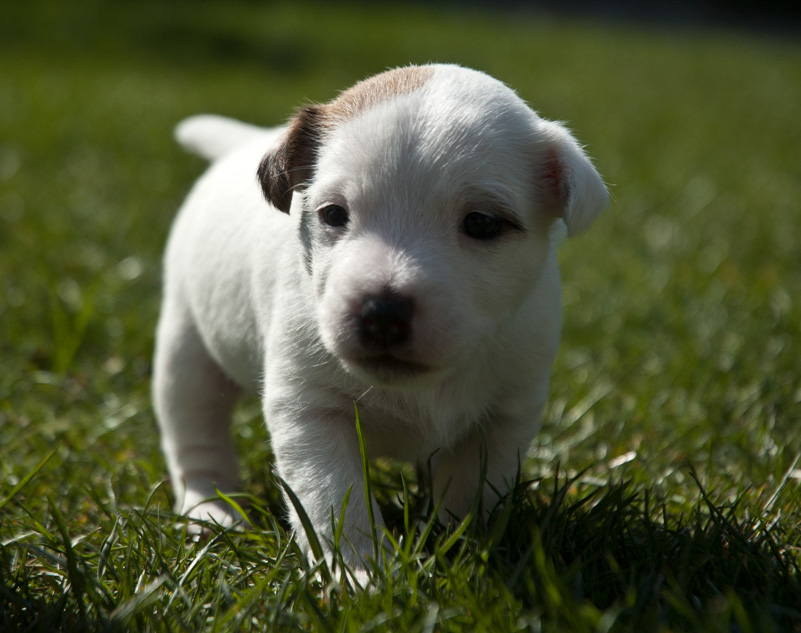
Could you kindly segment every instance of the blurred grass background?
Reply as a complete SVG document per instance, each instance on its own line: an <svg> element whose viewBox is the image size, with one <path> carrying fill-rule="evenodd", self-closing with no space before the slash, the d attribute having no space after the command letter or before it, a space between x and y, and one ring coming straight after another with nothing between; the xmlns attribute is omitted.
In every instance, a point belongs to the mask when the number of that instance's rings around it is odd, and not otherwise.
<svg viewBox="0 0 801 633"><path fill-rule="evenodd" d="M542 433L531 452L525 473L532 478L554 478L556 462L589 486L629 479L680 515L699 504L699 489L688 474L691 465L720 504L739 499L742 516L757 516L769 505L780 514L788 552L799 547L801 284L801 45L798 38L737 30L602 22L535 11L391 3L87 2L4 3L0 9L0 502L54 448L54 457L0 512L0 536L8 540L33 519L48 524L48 496L56 500L72 530L102 530L103 516L87 487L122 506L140 506L165 473L149 399L151 349L159 302L160 257L172 216L204 163L179 151L170 134L181 117L211 111L270 126L284 120L300 102L327 100L356 81L388 67L432 61L459 63L486 71L512 86L544 117L566 121L589 151L613 192L613 205L585 235L566 243L561 254L567 322ZM275 497L268 470L269 449L256 404L243 406L236 429L249 493Z"/></svg>

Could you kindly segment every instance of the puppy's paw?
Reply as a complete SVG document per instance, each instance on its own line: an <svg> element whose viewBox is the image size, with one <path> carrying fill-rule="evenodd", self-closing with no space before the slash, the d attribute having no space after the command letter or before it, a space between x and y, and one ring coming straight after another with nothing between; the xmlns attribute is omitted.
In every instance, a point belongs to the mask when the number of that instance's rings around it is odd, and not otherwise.
<svg viewBox="0 0 801 633"><path fill-rule="evenodd" d="M203 502L184 513L189 520L188 533L195 537L204 537L209 535L213 526L226 529L235 527L244 529L247 524L245 517L225 502L224 500Z"/></svg>
<svg viewBox="0 0 801 633"><path fill-rule="evenodd" d="M353 569L350 569L346 574L348 583L356 590L361 590L371 592L377 592L377 587L376 580L366 569L360 568Z"/></svg>
<svg viewBox="0 0 801 633"><path fill-rule="evenodd" d="M195 540L202 540L211 536L215 527L226 529L231 528L245 529L249 523L248 519L237 508L218 496L187 490L182 503L177 511L188 518L187 534Z"/></svg>

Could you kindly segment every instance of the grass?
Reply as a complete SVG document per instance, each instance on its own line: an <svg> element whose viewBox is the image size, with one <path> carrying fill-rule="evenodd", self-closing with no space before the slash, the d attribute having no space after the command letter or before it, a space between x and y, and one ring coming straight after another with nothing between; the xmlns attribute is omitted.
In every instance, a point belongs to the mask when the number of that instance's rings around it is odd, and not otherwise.
<svg viewBox="0 0 801 633"><path fill-rule="evenodd" d="M357 631L801 631L801 460L801 272L800 45L730 32L648 29L469 9L347 5L263 6L245 3L4 3L0 9L0 573L0 631ZM568 121L613 187L614 205L590 231L562 248L567 323L542 431L523 466L522 483L486 529L469 523L450 533L435 524L412 471L383 463L371 464L372 483L399 547L370 592L350 592L302 560L282 521L280 494L269 469L270 447L254 401L243 403L234 426L257 527L246 533L217 532L205 543L188 542L174 518L149 397L150 355L159 299L160 255L172 215L203 164L175 148L170 130L183 116L208 110L267 124L283 120L300 101L327 99L356 80L389 66L430 60L453 61L485 70L512 85L545 116Z"/></svg>

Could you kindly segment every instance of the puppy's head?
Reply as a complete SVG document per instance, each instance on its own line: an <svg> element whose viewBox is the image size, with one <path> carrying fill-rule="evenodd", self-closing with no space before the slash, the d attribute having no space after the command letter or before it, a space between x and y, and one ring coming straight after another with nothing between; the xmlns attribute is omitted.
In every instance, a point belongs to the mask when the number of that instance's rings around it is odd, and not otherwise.
<svg viewBox="0 0 801 633"><path fill-rule="evenodd" d="M277 209L297 216L307 264L317 297L317 319L322 340L348 371L375 385L404 386L431 383L458 369L508 329L533 294L551 247L549 237L551 225L561 218L571 235L585 230L607 203L607 192L597 172L571 135L562 126L540 119L512 90L484 74L455 66L425 66L393 70L358 84L330 103L302 108L290 123L282 144L264 158L258 173L266 197Z"/></svg>

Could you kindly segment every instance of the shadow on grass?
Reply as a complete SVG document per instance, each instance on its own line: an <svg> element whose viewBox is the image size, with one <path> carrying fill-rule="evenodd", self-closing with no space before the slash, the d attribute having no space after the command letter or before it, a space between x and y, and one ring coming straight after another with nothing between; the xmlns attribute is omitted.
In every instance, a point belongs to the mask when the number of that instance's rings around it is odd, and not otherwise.
<svg viewBox="0 0 801 633"><path fill-rule="evenodd" d="M588 490L577 479L556 477L549 490L540 482L525 482L500 504L485 528L471 523L455 542L451 530L438 524L426 532L420 551L426 572L412 564L391 579L378 570L376 592L390 590L398 608L421 608L418 602L447 603L463 582L487 589L493 597L501 586L516 599L517 608L550 623L546 630L585 630L571 625L576 614L588 609L613 617L614 630L801 631L801 570L791 548L799 537L787 534L777 519L750 515L738 502L723 504L712 501L699 483L700 500L689 515L670 515L663 503L654 503L648 492L624 482ZM283 526L273 519L240 536L220 529L207 545L187 548L177 543L186 537L155 509L129 510L113 518L113 526L99 544L67 535L65 522L51 502L49 528L33 520L38 529L0 547L0 629L5 633L28 631L114 631L126 629L176 630L189 625L203 627L208 617L254 609L253 595L263 602L273 600L287 613L313 609L316 617L338 619L341 611L314 596L331 590L315 581L313 571L297 587L297 563ZM411 489L404 506L413 517L408 534L402 519L390 507L385 514L390 530L410 541L420 538L420 526L428 522L431 507L422 490ZM265 517L281 511L271 504L258 510ZM264 618L264 612L253 611L248 620ZM414 586L413 601L408 604L409 586ZM406 586L409 573L417 577Z"/></svg>
<svg viewBox="0 0 801 633"><path fill-rule="evenodd" d="M500 504L486 527L471 526L463 539L472 542L447 558L458 558L466 549L486 558L489 570L526 608L544 613L557 622L570 622L572 613L588 604L600 612L615 613L615 630L651 631L672 630L801 631L801 572L795 552L801 535L795 526L789 535L777 517L751 516L741 500L723 504L713 501L692 472L701 498L687 515L670 514L663 502L654 502L649 492L627 482L613 483L587 491L576 486L581 477L555 479L549 491L534 482L523 482L511 495L512 511L504 512L508 499ZM431 534L425 547L433 554L449 533L440 525ZM410 505L421 521L431 509L430 503L418 496ZM402 532L401 518L396 508L385 514L389 526Z"/></svg>
<svg viewBox="0 0 801 633"><path fill-rule="evenodd" d="M516 509L495 554L495 564L508 580L507 585L523 602L533 605L541 603L551 581L574 596L576 606L587 601L602 611L616 606L619 611L617 623L632 626L632 630L659 630L662 625L703 629L707 617L716 615L735 619L744 630L772 630L801 631L801 576L798 563L786 543L791 541L776 524L768 525L759 517L750 518L737 501L727 506L713 503L696 478L702 500L688 516L670 516L662 503L654 504L647 491L636 491L630 483L613 484L577 498L570 491L575 480L566 480L548 493L524 485L515 492ZM517 570L530 565L539 571L528 578ZM543 553L549 564L545 568L537 560Z"/></svg>

